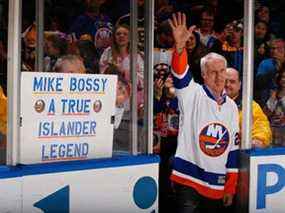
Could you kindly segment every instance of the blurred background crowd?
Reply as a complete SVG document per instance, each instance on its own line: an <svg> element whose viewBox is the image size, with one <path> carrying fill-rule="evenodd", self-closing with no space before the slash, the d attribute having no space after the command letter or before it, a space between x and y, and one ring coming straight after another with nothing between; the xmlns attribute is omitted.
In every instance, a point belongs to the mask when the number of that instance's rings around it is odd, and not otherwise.
<svg viewBox="0 0 285 213"><path fill-rule="evenodd" d="M44 65L43 72L67 72L96 74L101 73L116 74L120 75L121 86L118 92L117 111L123 106L125 113L129 111L130 81L130 54L129 50L130 36L130 0L72 0L68 1L60 0L44 0ZM233 68L237 71L241 80L243 74L243 0L155 0L155 7L154 78L154 121L155 145L154 150L159 152L161 139L176 140L178 124L178 110L170 72L171 59L173 44L172 32L167 20L173 13L180 11L187 14L187 24L197 26L187 43L188 61L196 82L203 84L200 67L200 58L210 52L216 52L225 56L228 62L228 67ZM283 146L283 130L285 126L285 73L285 45L284 41L285 33L284 23L285 19L285 2L281 0L268 1L264 0L256 0L255 5L254 44L254 67L252 71L254 75L254 99L261 107L269 119L273 135L272 145ZM25 0L22 4L22 38L21 67L22 71L40 71L35 69L36 45L35 0ZM0 82L2 89L2 96L6 98L7 86L7 53L8 31L8 0L0 0ZM144 29L144 0L138 0L138 41L137 70L138 109L143 108L143 93L144 59Z"/></svg>
<svg viewBox="0 0 285 213"><path fill-rule="evenodd" d="M121 128L121 133L116 137L121 146L128 137L128 126L126 121L129 121L131 87L130 82L131 77L130 68L130 0L44 0L44 70L35 70L36 46L35 0L24 0L22 4L22 38L21 67L22 71L62 72L64 73L117 74L119 80L117 92L115 128ZM186 13L188 26L196 24L196 29L187 42L188 61L195 81L203 85L200 66L200 58L211 52L215 52L225 56L228 62L228 67L233 68L236 76L232 83L237 85L244 73L243 66L243 37L243 0L155 0L155 6L154 77L154 152L160 154L162 167L160 177L168 177L171 171L169 160L175 152L178 129L179 113L177 101L170 72L173 43L172 32L167 20L176 12L180 11ZM285 146L285 27L285 0L255 0L254 46L254 67L252 71L254 76L254 99L267 118L272 132L268 134L266 146ZM5 147L5 139L7 120L6 114L7 90L7 53L8 31L8 0L0 0L0 102L0 133L1 147ZM137 76L138 106L139 116L143 114L144 70L144 40L144 0L138 0L138 33ZM166 190L171 190L168 178L161 178L161 188L168 197L172 195ZM233 93L233 100L240 95L241 88L237 87L237 93ZM162 205L160 210L167 209L169 205Z"/></svg>

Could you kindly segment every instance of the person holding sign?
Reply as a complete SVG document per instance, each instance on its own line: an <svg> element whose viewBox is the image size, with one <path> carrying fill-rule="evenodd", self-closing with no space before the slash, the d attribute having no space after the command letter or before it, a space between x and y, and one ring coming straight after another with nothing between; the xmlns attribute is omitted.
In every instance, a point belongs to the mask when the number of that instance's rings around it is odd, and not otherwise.
<svg viewBox="0 0 285 213"><path fill-rule="evenodd" d="M172 65L174 80L180 114L179 125L178 144L176 153L173 162L173 168L171 179L174 183L174 187L176 194L178 213L205 212L220 212L224 206L228 206L232 204L233 199L236 189L238 170L237 160L238 156L239 140L239 135L238 110L234 101L227 97L224 90L226 78L226 74L227 60L222 56L215 53L209 53L201 59L201 74L204 81L204 85L200 85L192 80L191 69L188 65L187 60L187 52L185 48L187 42L195 27L186 28L186 14L176 13L169 22L171 26L175 43L175 51L173 52Z"/></svg>
<svg viewBox="0 0 285 213"><path fill-rule="evenodd" d="M66 73L79 73L83 74L86 73L86 69L82 60L79 56L75 55L66 55L62 57L56 62L56 63L54 68L55 72Z"/></svg>
<svg viewBox="0 0 285 213"><path fill-rule="evenodd" d="M116 104L114 120L114 148L115 150L122 149L120 148L126 149L128 145L126 141L127 141L128 135L128 126L124 120L123 121L123 116L125 111L125 107L128 103L128 101L130 97L130 83L128 83L115 65L111 65L106 69L105 74L110 74L117 75L118 77L116 92Z"/></svg>

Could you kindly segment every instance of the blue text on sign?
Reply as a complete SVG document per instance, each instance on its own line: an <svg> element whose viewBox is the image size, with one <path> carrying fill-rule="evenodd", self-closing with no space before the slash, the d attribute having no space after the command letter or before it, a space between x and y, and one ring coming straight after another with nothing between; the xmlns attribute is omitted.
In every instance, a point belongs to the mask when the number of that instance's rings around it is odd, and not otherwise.
<svg viewBox="0 0 285 213"><path fill-rule="evenodd" d="M65 143L59 144L54 143L50 144L42 145L42 160L48 160L65 159L70 159L74 158L76 159L81 158L85 158L88 156L89 148L89 144L87 143L71 143L63 144Z"/></svg>
<svg viewBox="0 0 285 213"><path fill-rule="evenodd" d="M257 196L256 201L257 205L256 209L262 209L266 208L266 196L281 191L285 185L285 169L281 165L275 164L262 164L258 165L258 170L257 191ZM275 173L277 177L277 180L275 184L271 185L267 185L268 181L268 177L270 176L270 172L272 177L272 173Z"/></svg>
<svg viewBox="0 0 285 213"><path fill-rule="evenodd" d="M63 78L61 77L36 77L35 75L33 82L33 91L35 92L39 91L40 92L60 92L62 91L62 86Z"/></svg>
<svg viewBox="0 0 285 213"><path fill-rule="evenodd" d="M63 99L61 100L62 104L62 113L89 113L90 111L90 106L91 100L89 99Z"/></svg>
<svg viewBox="0 0 285 213"><path fill-rule="evenodd" d="M104 92L106 88L107 80L109 79L105 78L79 78L71 77L69 83L69 90L72 92Z"/></svg>

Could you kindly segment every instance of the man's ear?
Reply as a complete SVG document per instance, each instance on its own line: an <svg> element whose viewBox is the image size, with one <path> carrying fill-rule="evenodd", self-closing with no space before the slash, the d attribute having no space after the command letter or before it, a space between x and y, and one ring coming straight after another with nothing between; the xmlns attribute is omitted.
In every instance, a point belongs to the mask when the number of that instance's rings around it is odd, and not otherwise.
<svg viewBox="0 0 285 213"><path fill-rule="evenodd" d="M201 71L201 75L203 79L204 81L206 77L206 72L205 71Z"/></svg>

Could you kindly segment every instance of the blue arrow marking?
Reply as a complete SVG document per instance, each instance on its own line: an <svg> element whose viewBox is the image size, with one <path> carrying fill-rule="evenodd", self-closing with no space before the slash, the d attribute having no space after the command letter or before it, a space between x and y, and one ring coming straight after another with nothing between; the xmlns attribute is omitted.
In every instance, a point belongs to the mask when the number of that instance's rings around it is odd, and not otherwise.
<svg viewBox="0 0 285 213"><path fill-rule="evenodd" d="M35 203L34 206L40 209L45 213L69 213L69 186L65 186L59 190L49 195L43 199Z"/></svg>

